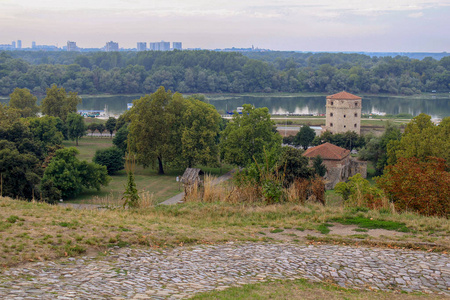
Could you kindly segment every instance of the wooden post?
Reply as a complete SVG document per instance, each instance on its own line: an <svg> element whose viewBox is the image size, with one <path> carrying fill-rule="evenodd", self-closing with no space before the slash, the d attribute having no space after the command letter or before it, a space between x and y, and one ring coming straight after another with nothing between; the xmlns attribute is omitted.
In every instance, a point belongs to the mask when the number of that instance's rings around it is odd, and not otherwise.
<svg viewBox="0 0 450 300"><path fill-rule="evenodd" d="M0 173L0 197L3 197L3 186L2 177L2 173Z"/></svg>

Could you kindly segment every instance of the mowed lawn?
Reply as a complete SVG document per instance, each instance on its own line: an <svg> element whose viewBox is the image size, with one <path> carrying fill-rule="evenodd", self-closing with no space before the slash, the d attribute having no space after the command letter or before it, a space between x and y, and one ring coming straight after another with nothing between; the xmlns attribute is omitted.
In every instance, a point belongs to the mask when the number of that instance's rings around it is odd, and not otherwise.
<svg viewBox="0 0 450 300"><path fill-rule="evenodd" d="M165 175L158 175L155 170L148 168L145 169L140 166L136 166L135 175L135 181L139 192L147 192L154 195L155 201L161 202L181 192L179 185L176 181L176 177L181 175L184 170L168 170ZM127 180L125 169L112 176L108 186L102 187L100 191L94 190L86 191L74 199L67 200L74 203L97 203L101 202L99 198L107 198L108 202L114 202L120 204ZM64 147L76 147L80 153L77 157L81 160L85 160L91 162L97 150L107 148L113 146L111 138L83 137L79 142L79 146L75 146L75 141L64 141Z"/></svg>
<svg viewBox="0 0 450 300"><path fill-rule="evenodd" d="M140 193L147 193L148 196L152 195L154 202L161 202L183 191L181 185L176 181L176 177L183 175L184 169L165 169L166 175L158 175L156 170L137 165L135 171L135 180L137 188ZM102 187L100 191L94 190L86 191L74 199L66 200L72 203L97 204L109 203L110 204L121 204L123 194L127 180L127 175L124 169L111 176L111 181L108 186ZM75 146L75 141L64 141L64 147L75 147L81 152L78 156L79 160L84 160L91 162L97 150L107 148L113 146L112 139L106 136L102 138L96 137L85 137L79 140L79 145ZM232 166L225 166L222 168L199 167L207 173L219 176L229 171Z"/></svg>

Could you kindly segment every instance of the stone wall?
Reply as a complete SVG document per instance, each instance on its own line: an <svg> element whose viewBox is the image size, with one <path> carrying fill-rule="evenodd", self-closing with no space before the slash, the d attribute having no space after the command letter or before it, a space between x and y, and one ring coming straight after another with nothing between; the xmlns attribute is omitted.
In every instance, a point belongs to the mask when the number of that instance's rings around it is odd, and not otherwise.
<svg viewBox="0 0 450 300"><path fill-rule="evenodd" d="M354 131L358 134L360 134L361 126L361 110L362 100L346 100L326 99L326 122L325 129L333 133L341 133L349 131Z"/></svg>
<svg viewBox="0 0 450 300"><path fill-rule="evenodd" d="M360 173L363 178L367 178L367 162L358 160L352 157L347 157L342 160L324 160L323 163L327 168L327 172L324 178L326 183L324 187L328 190L334 188L337 183L347 181L349 177L351 177L358 173Z"/></svg>

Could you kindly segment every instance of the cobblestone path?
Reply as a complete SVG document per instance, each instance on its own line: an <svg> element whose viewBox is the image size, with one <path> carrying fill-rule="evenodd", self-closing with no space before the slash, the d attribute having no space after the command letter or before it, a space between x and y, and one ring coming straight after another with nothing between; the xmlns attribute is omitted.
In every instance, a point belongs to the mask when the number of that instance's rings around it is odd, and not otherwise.
<svg viewBox="0 0 450 300"><path fill-rule="evenodd" d="M32 264L28 267L12 268L0 273L0 299L162 299L187 298L195 293L217 289L223 289L230 286L257 282L269 279L307 278L313 281L332 280L344 287L368 288L386 290L418 291L450 295L450 260L449 255L414 251L327 245L309 246L286 244L246 243L240 244L228 243L223 245L184 247L168 250L149 250L115 249L107 256L95 259L88 257L67 259L57 262L44 262Z"/></svg>

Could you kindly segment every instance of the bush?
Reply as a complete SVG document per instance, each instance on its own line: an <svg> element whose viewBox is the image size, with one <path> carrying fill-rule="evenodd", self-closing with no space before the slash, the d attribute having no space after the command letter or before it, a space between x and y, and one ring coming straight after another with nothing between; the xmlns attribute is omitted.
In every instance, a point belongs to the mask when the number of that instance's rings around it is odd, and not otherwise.
<svg viewBox="0 0 450 300"><path fill-rule="evenodd" d="M359 173L351 177L350 177L348 182L341 182L336 185L334 189L337 194L341 195L347 206L354 207L367 207L371 209L387 208L389 207L388 202L385 196L382 191L378 188L371 185L369 181L364 179Z"/></svg>
<svg viewBox="0 0 450 300"><path fill-rule="evenodd" d="M433 157L428 157L426 161L421 161L415 157L409 158L400 158L397 164L386 167L384 175L377 179L377 183L388 195L393 202L396 208L401 211L414 211L427 216L435 215L436 216L448 217L450 210L450 173L446 171L447 167L444 159Z"/></svg>
<svg viewBox="0 0 450 300"><path fill-rule="evenodd" d="M109 175L113 174L120 170L124 169L124 165L125 161L124 156L122 150L114 146L109 148L97 150L92 161L100 165L106 166Z"/></svg>

